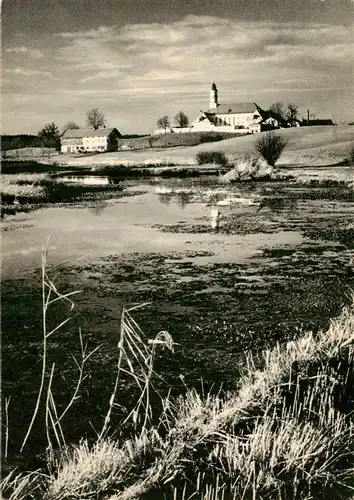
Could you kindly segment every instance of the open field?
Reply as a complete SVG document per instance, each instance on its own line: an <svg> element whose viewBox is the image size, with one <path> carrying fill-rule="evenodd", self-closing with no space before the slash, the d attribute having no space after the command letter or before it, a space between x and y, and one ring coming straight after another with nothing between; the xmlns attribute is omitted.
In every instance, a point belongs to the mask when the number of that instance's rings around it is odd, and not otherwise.
<svg viewBox="0 0 354 500"><path fill-rule="evenodd" d="M123 164L127 165L166 164L171 163L179 165L195 165L195 155L202 151L222 151L227 154L231 162L240 158L244 155L253 153L254 144L258 137L257 133L244 137L238 137L217 142L176 148L150 149L140 151L108 153L92 156L85 156L61 155L50 161L70 166L99 165L110 165ZM315 165L332 165L344 161L353 142L354 134L352 126L316 126L312 127L305 127L285 129L278 132L290 141L278 163L279 166Z"/></svg>
<svg viewBox="0 0 354 500"><path fill-rule="evenodd" d="M34 158L36 159L40 158L45 159L49 159L53 157L58 157L59 153L55 148L37 147L28 147L24 148L15 149L7 150L2 150L2 159L30 159Z"/></svg>

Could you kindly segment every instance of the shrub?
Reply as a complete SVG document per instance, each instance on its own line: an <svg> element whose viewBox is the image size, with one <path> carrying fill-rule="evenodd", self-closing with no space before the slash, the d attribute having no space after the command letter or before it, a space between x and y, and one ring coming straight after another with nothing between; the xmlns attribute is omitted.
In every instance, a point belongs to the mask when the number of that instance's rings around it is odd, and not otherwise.
<svg viewBox="0 0 354 500"><path fill-rule="evenodd" d="M267 162L271 167L274 167L276 162L281 155L288 142L284 137L271 131L265 134L259 139L255 142L255 149Z"/></svg>
<svg viewBox="0 0 354 500"><path fill-rule="evenodd" d="M224 136L220 134L213 134L209 135L202 135L200 138L200 143L215 142L216 142L220 141L224 139Z"/></svg>
<svg viewBox="0 0 354 500"><path fill-rule="evenodd" d="M354 143L349 150L348 153L347 159L347 163L350 165L354 165Z"/></svg>
<svg viewBox="0 0 354 500"><path fill-rule="evenodd" d="M228 160L224 152L218 151L214 151L216 152L201 152L196 155L196 160L199 165L208 164L212 163L224 166L228 164Z"/></svg>

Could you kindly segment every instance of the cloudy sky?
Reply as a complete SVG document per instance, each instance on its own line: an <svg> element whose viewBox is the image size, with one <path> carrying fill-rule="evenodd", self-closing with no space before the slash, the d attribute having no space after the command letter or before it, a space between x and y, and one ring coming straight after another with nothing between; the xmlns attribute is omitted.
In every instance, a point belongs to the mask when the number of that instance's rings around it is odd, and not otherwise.
<svg viewBox="0 0 354 500"><path fill-rule="evenodd" d="M103 110L109 126L115 126L123 133L150 133L156 126L156 120L163 114L172 118L182 109L192 121L201 109L208 109L210 87L213 80L218 84L220 102L252 101L266 109L273 101L296 102L302 115L308 109L318 117L330 117L339 122L353 120L353 0L3 0L2 8L3 94L3 133L36 133L45 123L55 121L61 128L69 119L85 126L85 113L91 106Z"/></svg>

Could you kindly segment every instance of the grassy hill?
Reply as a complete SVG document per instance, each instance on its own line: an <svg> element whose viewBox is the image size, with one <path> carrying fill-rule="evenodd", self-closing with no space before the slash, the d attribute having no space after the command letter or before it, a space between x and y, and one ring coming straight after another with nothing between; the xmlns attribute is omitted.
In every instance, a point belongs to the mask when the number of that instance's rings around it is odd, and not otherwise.
<svg viewBox="0 0 354 500"><path fill-rule="evenodd" d="M92 156L62 155L54 160L62 164L75 166L94 165L109 165L124 164L128 165L147 164L161 164L172 163L180 165L196 165L195 156L199 151L221 151L228 155L231 162L245 155L254 153L254 145L260 134L254 134L243 137L236 137L219 141L181 147L181 146L158 148L155 143L153 148L136 151L122 151L111 153L105 153ZM278 162L278 166L301 165L334 165L344 160L347 156L354 139L354 130L352 126L315 126L285 129L278 132L289 140L289 144ZM174 140L179 135L178 140L186 141L191 140L188 134L166 134L162 140Z"/></svg>
<svg viewBox="0 0 354 500"><path fill-rule="evenodd" d="M126 147L131 148L131 150L150 149L155 148L166 148L186 146L192 146L212 142L216 142L235 137L243 136L245 134L236 133L232 134L223 132L222 133L216 132L191 132L189 133L170 133L127 139L123 138L120 142L119 147L124 149Z"/></svg>

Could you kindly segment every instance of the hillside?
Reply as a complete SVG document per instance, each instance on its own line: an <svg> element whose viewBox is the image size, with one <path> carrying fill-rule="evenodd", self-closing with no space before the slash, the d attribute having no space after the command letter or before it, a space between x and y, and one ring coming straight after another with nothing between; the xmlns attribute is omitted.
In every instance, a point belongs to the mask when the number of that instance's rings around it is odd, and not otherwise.
<svg viewBox="0 0 354 500"><path fill-rule="evenodd" d="M201 132L179 133L170 133L134 138L122 138L119 142L119 148L127 150L127 148L133 150L179 147L184 146L195 146L201 144L212 142L216 142L231 138L243 136L245 134L237 133L232 134L223 132L222 133L214 131L216 132Z"/></svg>
<svg viewBox="0 0 354 500"><path fill-rule="evenodd" d="M235 160L246 154L252 154L255 142L259 138L258 134L227 139L217 142L206 143L192 146L159 149L155 148L138 151L123 151L90 156L60 156L60 163L74 166L95 165L104 164L108 165L117 164L151 164L156 163L195 164L195 155L201 151L223 151L229 156L230 160ZM354 131L352 126L338 126L334 127L322 126L308 127L285 129L278 132L288 139L289 143L279 162L279 166L284 165L329 165L338 163L345 158L354 138Z"/></svg>

